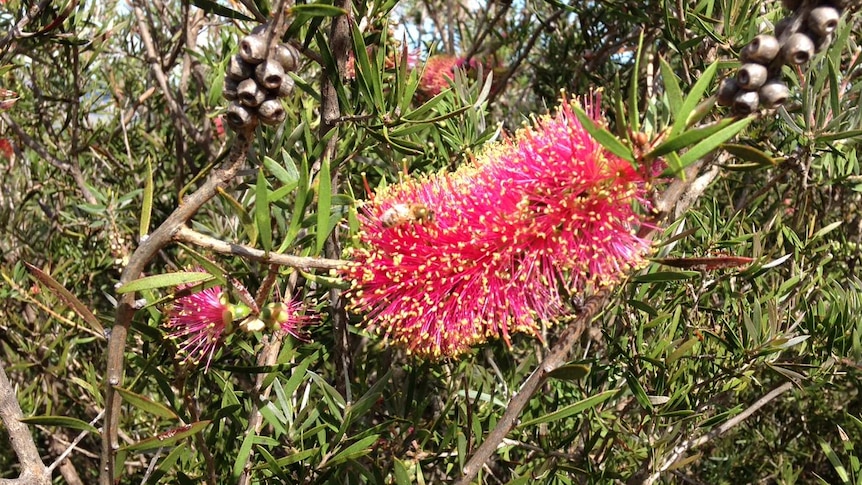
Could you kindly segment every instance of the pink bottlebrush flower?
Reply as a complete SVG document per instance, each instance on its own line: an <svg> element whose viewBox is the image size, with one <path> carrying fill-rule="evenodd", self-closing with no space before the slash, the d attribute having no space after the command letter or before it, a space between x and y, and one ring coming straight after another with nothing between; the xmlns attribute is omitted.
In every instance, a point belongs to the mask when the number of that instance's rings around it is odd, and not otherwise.
<svg viewBox="0 0 862 485"><path fill-rule="evenodd" d="M0 155L7 159L11 160L14 155L14 150L11 143L8 139L4 138L0 138Z"/></svg>
<svg viewBox="0 0 862 485"><path fill-rule="evenodd" d="M232 331L232 325L235 315L235 307L228 302L227 295L220 287L216 286L195 293L177 298L168 312L169 320L166 326L171 330L169 337L174 339L181 340L180 351L186 354L185 360L190 360L195 363L199 363L206 358L205 368L208 369L215 351L224 336Z"/></svg>
<svg viewBox="0 0 862 485"><path fill-rule="evenodd" d="M520 332L538 336L539 324L558 314L562 307L560 288L577 293L589 285L611 284L619 280L630 268L641 265L649 243L633 234L641 222L633 204L644 199L646 181L629 163L608 152L581 127L569 104L564 103L555 116L544 116L509 139L488 146L476 160L453 173L444 173L384 188L360 213L360 246L352 251L353 262L345 270L345 276L354 281L350 293L352 310L367 313L367 323L416 354L434 358L454 356L490 338L502 338L508 345L511 333Z"/></svg>
<svg viewBox="0 0 862 485"><path fill-rule="evenodd" d="M303 328L309 324L312 320L310 316L304 312L304 306L301 302L293 300L286 300L281 302L271 303L265 306L261 312L261 320L266 323L269 327L278 329L300 340L307 340Z"/></svg>
<svg viewBox="0 0 862 485"><path fill-rule="evenodd" d="M428 58L418 86L419 91L429 97L436 96L449 87L450 83L454 78L454 69L460 66L461 60L457 57L449 55L435 55Z"/></svg>

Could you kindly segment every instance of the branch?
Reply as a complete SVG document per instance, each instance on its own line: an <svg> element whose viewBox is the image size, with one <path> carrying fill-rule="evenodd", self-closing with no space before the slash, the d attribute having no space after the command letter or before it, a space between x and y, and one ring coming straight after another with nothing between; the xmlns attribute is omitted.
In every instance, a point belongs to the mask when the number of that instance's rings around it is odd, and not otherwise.
<svg viewBox="0 0 862 485"><path fill-rule="evenodd" d="M660 477L661 473L666 471L684 455L690 449L696 448L721 435L739 424L752 415L765 405L793 387L792 382L786 382L759 399L740 414L723 423L709 432L696 438L686 440L675 447L671 453L664 461L660 467L642 483L646 485L650 485L656 482Z"/></svg>
<svg viewBox="0 0 862 485"><path fill-rule="evenodd" d="M173 240L205 248L217 253L236 256L251 260L269 264L292 267L306 271L314 269L324 269L329 270L343 268L348 262L343 260L297 256L284 254L273 253L242 245L225 242L197 232L183 225L174 235Z"/></svg>
<svg viewBox="0 0 862 485"><path fill-rule="evenodd" d="M609 298L611 291L610 287L604 287L588 299L579 315L562 333L556 343L540 364L527 379L521 388L510 401L503 415L494 428L464 466L462 477L457 481L455 485L469 485L497 448L504 440L509 431L515 426L519 416L548 374L565 363L574 343L578 340L589 323L603 308Z"/></svg>
<svg viewBox="0 0 862 485"><path fill-rule="evenodd" d="M0 362L0 417L8 432L12 448L19 459L21 471L18 479L0 479L0 484L7 485L29 485L33 484L40 485L51 485L51 475L48 469L44 466L28 426L20 421L24 417L13 386L6 374L2 362Z"/></svg>
<svg viewBox="0 0 862 485"><path fill-rule="evenodd" d="M230 153L223 165L212 172L206 182L194 193L185 198L177 209L148 237L142 240L140 245L132 255L119 281L121 285L139 278L148 263L166 246L171 242L174 235L205 203L211 199L235 177L240 168L244 165L253 137L255 126L253 125L238 133ZM124 372L124 350L129 327L136 311L134 292L128 292L120 297L108 344L107 367L105 382L105 397L106 413L102 436L102 442L100 476L100 485L112 485L115 471L114 455L119 446L118 435L121 400L120 395L114 391L114 386L122 385Z"/></svg>

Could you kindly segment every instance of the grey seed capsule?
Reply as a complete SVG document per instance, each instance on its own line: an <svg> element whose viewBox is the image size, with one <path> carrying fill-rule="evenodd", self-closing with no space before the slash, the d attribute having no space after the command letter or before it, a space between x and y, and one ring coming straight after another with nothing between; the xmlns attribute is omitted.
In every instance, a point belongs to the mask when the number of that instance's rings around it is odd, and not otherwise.
<svg viewBox="0 0 862 485"><path fill-rule="evenodd" d="M776 57L780 50L780 45L777 38L766 34L762 34L757 36L747 45L743 49L741 53L741 58L742 62L754 62L760 64L767 65Z"/></svg>
<svg viewBox="0 0 862 485"><path fill-rule="evenodd" d="M291 94L293 91L295 83L293 79L287 74L283 77L282 83L279 87L278 91L277 96L281 98L285 97Z"/></svg>
<svg viewBox="0 0 862 485"><path fill-rule="evenodd" d="M830 6L820 6L811 10L808 16L808 25L811 31L822 37L831 34L838 27L840 16L838 10Z"/></svg>
<svg viewBox="0 0 862 485"><path fill-rule="evenodd" d="M734 78L727 77L721 80L721 84L718 85L718 93L716 94L717 100L719 106L733 106L733 100L736 96L736 94L739 90L739 86Z"/></svg>
<svg viewBox="0 0 862 485"><path fill-rule="evenodd" d="M780 39L788 28L792 27L794 23L794 18L790 17L787 17L782 19L775 24L775 36Z"/></svg>
<svg viewBox="0 0 862 485"><path fill-rule="evenodd" d="M748 90L756 90L766 82L767 76L767 70L764 65L755 63L749 63L742 65L738 71L736 79L740 88Z"/></svg>
<svg viewBox="0 0 862 485"><path fill-rule="evenodd" d="M228 108L226 115L226 119L229 126L235 129L245 128L253 123L254 119L254 115L246 108L234 101Z"/></svg>
<svg viewBox="0 0 862 485"><path fill-rule="evenodd" d="M252 65L256 65L262 62L266 58L267 52L267 46L265 40L261 36L252 34L245 37L241 40L238 48L239 54L244 61Z"/></svg>
<svg viewBox="0 0 862 485"><path fill-rule="evenodd" d="M294 47L287 44L279 44L276 48L274 55L274 59L282 66L285 72L294 71L298 68L299 62L299 53Z"/></svg>
<svg viewBox="0 0 862 485"><path fill-rule="evenodd" d="M759 102L759 94L755 91L739 91L734 99L733 105L733 109L736 114L747 115L753 112L757 109Z"/></svg>
<svg viewBox="0 0 862 485"><path fill-rule="evenodd" d="M226 78L225 77L222 95L225 99L232 101L237 99L238 95L237 91L238 85L237 81Z"/></svg>
<svg viewBox="0 0 862 485"><path fill-rule="evenodd" d="M820 52L825 49L829 47L832 42L834 38L834 33L823 36L819 36L814 39L813 40L815 44L815 52Z"/></svg>
<svg viewBox="0 0 862 485"><path fill-rule="evenodd" d="M280 101L274 98L269 98L262 103L258 109L258 115L262 123L269 125L274 125L283 122L286 117L286 113Z"/></svg>
<svg viewBox="0 0 862 485"><path fill-rule="evenodd" d="M779 80L774 79L765 83L759 90L759 95L761 103L767 108L774 108L780 106L785 103L789 96L789 90L785 84Z"/></svg>
<svg viewBox="0 0 862 485"><path fill-rule="evenodd" d="M225 72L226 77L237 81L238 82L251 77L253 72L253 66L247 63L238 55L234 55L230 59Z"/></svg>
<svg viewBox="0 0 862 485"><path fill-rule="evenodd" d="M253 79L247 79L239 83L237 90L238 99L241 104L248 107L257 107L265 100L266 95L263 89L262 90Z"/></svg>
<svg viewBox="0 0 862 485"><path fill-rule="evenodd" d="M279 88L285 75L282 65L272 60L268 59L267 60L257 65L255 69L255 77L261 86L270 90L275 90Z"/></svg>
<svg viewBox="0 0 862 485"><path fill-rule="evenodd" d="M717 93L717 103L721 106L732 106L736 95L739 90L738 84L734 78L724 78L720 84Z"/></svg>
<svg viewBox="0 0 862 485"><path fill-rule="evenodd" d="M786 63L791 64L803 64L809 61L814 53L814 44L810 37L801 33L796 33L788 37L782 49L782 54Z"/></svg>

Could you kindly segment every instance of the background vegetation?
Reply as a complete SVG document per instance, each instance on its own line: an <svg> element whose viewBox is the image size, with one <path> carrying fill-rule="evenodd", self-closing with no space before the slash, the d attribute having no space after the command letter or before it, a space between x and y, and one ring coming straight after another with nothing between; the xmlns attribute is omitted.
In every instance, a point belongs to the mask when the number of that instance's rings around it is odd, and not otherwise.
<svg viewBox="0 0 862 485"><path fill-rule="evenodd" d="M862 172L855 152L861 139L859 18L851 7L844 15L834 44L802 68L784 68L792 99L781 109L758 113L730 144L698 158L680 178L711 182L700 190L686 189L691 207L659 223L654 256L668 259L726 255L754 258L748 266L712 270L676 269L654 262L619 286L569 357L571 364L544 382L477 479L484 483L862 483L856 443L862 442L862 279ZM625 141L642 131L652 143L678 118L679 102L718 60L718 74L701 98L713 93L720 76L732 76L741 47L789 13L779 2L747 0L557 2L337 1L333 7L312 6L288 16L288 37L304 54L283 125L257 129L248 158L234 180L194 214L187 227L222 241L296 256L341 259L356 229L356 209L367 190L413 174L453 169L483 146L557 104L562 89L574 96L602 90L609 130ZM49 466L80 437L67 459L52 470L55 483L95 483L99 475L108 348L105 337L117 319L116 284L138 245L213 174L238 138L223 125L223 71L240 38L269 16L275 1L29 2L10 0L0 4L0 87L11 91L0 115L2 259L0 360L26 416L40 455ZM207 374L182 365L163 327L170 288L145 289L123 348L125 375L119 419L120 483L440 483L454 480L548 350L541 342L522 337L490 343L457 361L425 362L403 354L360 326L361 316L345 313L344 283L327 270L270 265L186 242L167 245L146 265L146 275L166 274L206 264L223 281L232 277L253 293L271 283L321 314L307 341L232 335ZM422 92L423 62L437 54L472 59L440 96ZM21 474L19 457L2 445L0 479ZM55 286L63 286L96 316L88 321ZM725 107L706 110L701 126L728 116ZM546 330L545 342L553 343L570 318ZM164 433L197 422L194 435ZM572 319L587 295L574 295Z"/></svg>

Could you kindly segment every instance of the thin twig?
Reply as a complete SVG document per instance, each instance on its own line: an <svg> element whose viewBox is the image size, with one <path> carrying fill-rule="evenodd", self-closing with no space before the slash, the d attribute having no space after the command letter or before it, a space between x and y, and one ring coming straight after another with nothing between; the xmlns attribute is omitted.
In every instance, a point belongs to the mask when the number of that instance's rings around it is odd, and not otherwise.
<svg viewBox="0 0 862 485"><path fill-rule="evenodd" d="M296 268L306 271L314 269L323 269L330 270L344 267L349 262L342 260L296 256L269 252L238 244L228 243L197 232L183 225L173 236L175 241L186 243L205 248L217 253L238 256L246 259L263 263Z"/></svg>
<svg viewBox="0 0 862 485"><path fill-rule="evenodd" d="M686 453L690 450L696 448L721 435L741 423L756 412L765 405L793 387L793 383L787 382L774 389L756 401L750 406L738 415L726 421L709 432L696 438L688 439L677 445L663 462L659 468L643 482L646 485L650 485L656 482L660 477L662 473L666 471Z"/></svg>
<svg viewBox="0 0 862 485"><path fill-rule="evenodd" d="M561 334L558 340L544 359L524 383L521 388L510 401L503 415L499 420L496 427L488 434L482 444L474 453L464 467L461 478L457 481L455 485L469 485L497 448L503 441L510 430L516 425L518 418L536 391L550 372L564 364L574 344L579 338L589 323L604 307L612 291L607 287L603 287L585 303L581 312Z"/></svg>

